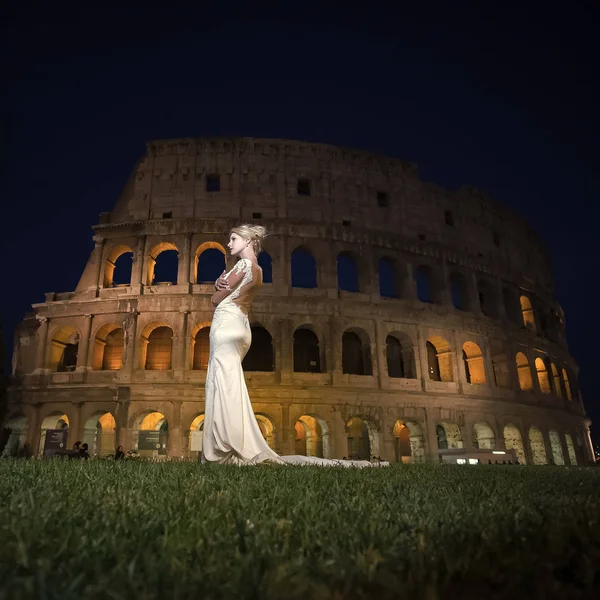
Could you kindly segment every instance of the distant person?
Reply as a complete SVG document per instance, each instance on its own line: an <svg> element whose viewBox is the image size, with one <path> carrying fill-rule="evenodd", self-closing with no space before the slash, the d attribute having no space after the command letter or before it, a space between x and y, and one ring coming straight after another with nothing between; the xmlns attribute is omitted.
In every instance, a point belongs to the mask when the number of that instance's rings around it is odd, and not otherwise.
<svg viewBox="0 0 600 600"><path fill-rule="evenodd" d="M114 458L116 460L121 460L125 458L125 455L124 450L122 445L119 445L116 451Z"/></svg>
<svg viewBox="0 0 600 600"><path fill-rule="evenodd" d="M86 460L89 458L88 445L87 443L83 443L79 451L79 457L84 459Z"/></svg>

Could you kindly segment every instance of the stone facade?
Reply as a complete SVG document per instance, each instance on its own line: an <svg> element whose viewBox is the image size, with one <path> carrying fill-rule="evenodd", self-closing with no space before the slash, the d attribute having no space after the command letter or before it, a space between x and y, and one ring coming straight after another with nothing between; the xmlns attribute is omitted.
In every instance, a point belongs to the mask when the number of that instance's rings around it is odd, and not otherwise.
<svg viewBox="0 0 600 600"><path fill-rule="evenodd" d="M102 213L94 231L95 246L75 292L51 293L24 320L16 333L8 421L13 429L12 445L27 440L41 453L47 429L69 427L69 441L86 440L94 453L110 453L116 445L175 457L196 456L203 411L208 328L212 315L209 255L222 271L229 228L242 222L261 223L270 231L260 258L266 276L251 313L253 345L245 364L248 388L262 431L277 452L318 454L332 457L376 455L394 461L437 459L446 449L514 449L524 463L588 464L593 460L588 421L577 386L577 366L566 348L563 312L555 299L547 251L522 220L475 189L464 187L452 192L419 180L414 165L395 159L326 145L268 139L216 138L149 142L112 212ZM156 281L156 268L169 251L178 258L171 282ZM133 257L128 281L115 283L120 260ZM143 450L139 439L154 431L161 450Z"/></svg>

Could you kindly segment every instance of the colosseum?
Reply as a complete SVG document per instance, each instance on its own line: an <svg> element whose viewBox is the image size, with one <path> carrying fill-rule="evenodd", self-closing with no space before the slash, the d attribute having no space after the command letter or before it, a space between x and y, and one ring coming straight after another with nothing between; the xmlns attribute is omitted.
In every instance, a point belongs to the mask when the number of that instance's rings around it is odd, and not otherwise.
<svg viewBox="0 0 600 600"><path fill-rule="evenodd" d="M12 431L5 453L27 442L40 456L81 439L97 455L113 453L117 444L143 455L195 458L201 451L204 397L214 281L231 262L225 250L230 228L241 222L262 223L270 232L259 259L265 278L251 312L253 343L242 365L261 432L276 452L340 458L380 458L399 462L438 461L493 452L524 464L582 465L594 462L587 418L577 385L577 366L566 346L564 315L555 297L547 251L521 218L469 186L450 191L420 180L414 164L357 150L297 141L244 138L188 138L149 142L112 211L101 214L93 230L95 246L74 292L49 293L24 319L16 331L7 423Z"/></svg>

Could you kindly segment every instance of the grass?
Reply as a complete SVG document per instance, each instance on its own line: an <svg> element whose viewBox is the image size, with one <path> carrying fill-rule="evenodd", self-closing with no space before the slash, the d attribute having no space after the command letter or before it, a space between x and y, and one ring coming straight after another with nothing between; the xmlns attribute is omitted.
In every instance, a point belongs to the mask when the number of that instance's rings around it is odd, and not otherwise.
<svg viewBox="0 0 600 600"><path fill-rule="evenodd" d="M600 598L600 469L498 466L438 466L416 465L364 470L264 466L241 468L175 463L3 459L0 468L0 599L148 599L229 598L260 599L423 598L512 598Z"/></svg>

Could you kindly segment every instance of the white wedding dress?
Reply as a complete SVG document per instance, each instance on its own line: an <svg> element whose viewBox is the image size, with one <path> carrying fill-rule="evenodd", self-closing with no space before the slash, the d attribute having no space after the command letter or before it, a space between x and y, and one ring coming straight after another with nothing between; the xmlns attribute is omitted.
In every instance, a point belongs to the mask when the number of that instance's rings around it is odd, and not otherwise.
<svg viewBox="0 0 600 600"><path fill-rule="evenodd" d="M210 330L210 353L205 390L205 415L202 445L202 463L213 463L243 465L254 465L264 462L281 464L358 467L384 466L390 463L374 463L364 460L340 460L303 456L280 456L269 447L261 432L255 417L247 389L242 368L242 361L251 346L251 331L247 314L255 292L262 283L262 271L255 261L240 259L224 277L228 278L232 272L243 276L236 288L217 305Z"/></svg>

